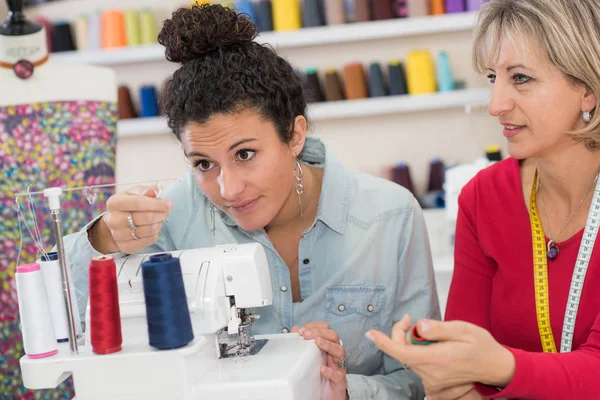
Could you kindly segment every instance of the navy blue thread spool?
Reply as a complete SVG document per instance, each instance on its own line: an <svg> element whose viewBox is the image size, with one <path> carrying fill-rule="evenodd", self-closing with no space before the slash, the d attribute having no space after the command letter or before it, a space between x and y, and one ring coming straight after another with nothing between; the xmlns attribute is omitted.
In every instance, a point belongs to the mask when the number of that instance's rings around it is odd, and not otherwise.
<svg viewBox="0 0 600 400"><path fill-rule="evenodd" d="M156 87L152 86L143 86L140 90L140 108L141 110L140 115L142 118L149 117L154 117L159 115L158 99Z"/></svg>
<svg viewBox="0 0 600 400"><path fill-rule="evenodd" d="M174 258L171 254L164 253L150 256L149 261L142 263L142 274L147 316L148 333L150 346L162 350L179 348L185 346L194 339L193 332L180 263L178 258Z"/></svg>
<svg viewBox="0 0 600 400"><path fill-rule="evenodd" d="M408 93L406 78L404 67L402 63L398 61L391 61L388 66L388 73L390 84L390 95L403 95Z"/></svg>
<svg viewBox="0 0 600 400"><path fill-rule="evenodd" d="M259 30L262 32L273 31L272 4L270 0L262 0L255 4L255 15L258 22Z"/></svg>
<svg viewBox="0 0 600 400"><path fill-rule="evenodd" d="M381 66L378 62L370 63L369 70L369 89L370 97L377 97L386 96L388 92L386 86L381 68Z"/></svg>

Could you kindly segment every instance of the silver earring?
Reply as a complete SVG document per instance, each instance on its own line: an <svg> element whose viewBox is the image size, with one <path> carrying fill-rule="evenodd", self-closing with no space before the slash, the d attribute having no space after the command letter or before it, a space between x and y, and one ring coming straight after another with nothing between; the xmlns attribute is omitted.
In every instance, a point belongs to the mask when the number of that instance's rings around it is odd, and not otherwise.
<svg viewBox="0 0 600 400"><path fill-rule="evenodd" d="M216 207L211 201L210 206L210 213L211 225L211 229L214 236L215 234L216 229L215 226L215 215Z"/></svg>
<svg viewBox="0 0 600 400"><path fill-rule="evenodd" d="M304 191L304 188L302 184L303 172L302 167L299 161L296 158L296 167L293 174L296 180L296 192L298 196L298 200L300 211L300 215L302 219L303 216L303 210L301 201L301 197Z"/></svg>
<svg viewBox="0 0 600 400"><path fill-rule="evenodd" d="M590 123L592 119L592 115L591 112L587 111L586 111L584 112L583 113L583 119L585 123Z"/></svg>

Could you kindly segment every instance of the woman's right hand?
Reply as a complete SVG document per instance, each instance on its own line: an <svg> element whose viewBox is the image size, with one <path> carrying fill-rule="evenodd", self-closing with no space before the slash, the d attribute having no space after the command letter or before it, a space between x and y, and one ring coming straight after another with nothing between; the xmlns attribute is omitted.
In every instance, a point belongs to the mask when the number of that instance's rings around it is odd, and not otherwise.
<svg viewBox="0 0 600 400"><path fill-rule="evenodd" d="M96 222L88 232L88 237L93 247L99 252L105 254L115 253L120 251L130 254L136 253L144 248L153 244L157 241L159 232L172 207L172 202L163 198L157 198L158 188L154 186L146 187L139 186L113 195L107 201L106 212L100 220ZM134 229L130 226L129 215L134 225Z"/></svg>

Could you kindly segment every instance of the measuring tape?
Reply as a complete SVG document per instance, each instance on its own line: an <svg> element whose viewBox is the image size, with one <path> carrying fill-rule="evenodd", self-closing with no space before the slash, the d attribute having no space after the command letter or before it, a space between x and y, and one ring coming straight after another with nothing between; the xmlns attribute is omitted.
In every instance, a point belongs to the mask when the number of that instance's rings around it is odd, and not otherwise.
<svg viewBox="0 0 600 400"><path fill-rule="evenodd" d="M536 200L536 189L538 178L538 174L536 170L532 186L530 200L530 218L532 233L535 295L537 323L543 351L549 353L557 352L551 327L550 319L547 258L545 237L542 225L538 216ZM600 224L600 177L597 181L582 240L580 246L571 282L563 325L561 341L561 352L571 352L576 317L583 287L592 252Z"/></svg>

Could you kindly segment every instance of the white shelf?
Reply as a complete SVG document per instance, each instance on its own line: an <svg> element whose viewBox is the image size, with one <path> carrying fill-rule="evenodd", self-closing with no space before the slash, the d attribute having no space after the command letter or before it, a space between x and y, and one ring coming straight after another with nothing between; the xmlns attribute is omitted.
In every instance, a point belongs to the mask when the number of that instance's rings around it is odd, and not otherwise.
<svg viewBox="0 0 600 400"><path fill-rule="evenodd" d="M405 113L464 107L474 107L486 105L490 97L489 89L469 89L450 92L418 95L388 96L384 97L309 104L308 117L313 121L322 121L338 119L344 119L400 113ZM118 137L130 137L152 135L168 134L169 130L165 117L151 117L153 118L130 119L118 121Z"/></svg>
<svg viewBox="0 0 600 400"><path fill-rule="evenodd" d="M336 44L350 42L362 41L445 33L471 30L474 24L475 18L475 12L470 12L435 16L431 16L347 24L300 29L295 31L279 32L266 32L257 36L257 42L271 44L275 49L279 49ZM78 51L53 53L52 57L58 61L86 64L105 65L114 65L140 63L165 60L163 46L157 44L144 46L109 50Z"/></svg>

